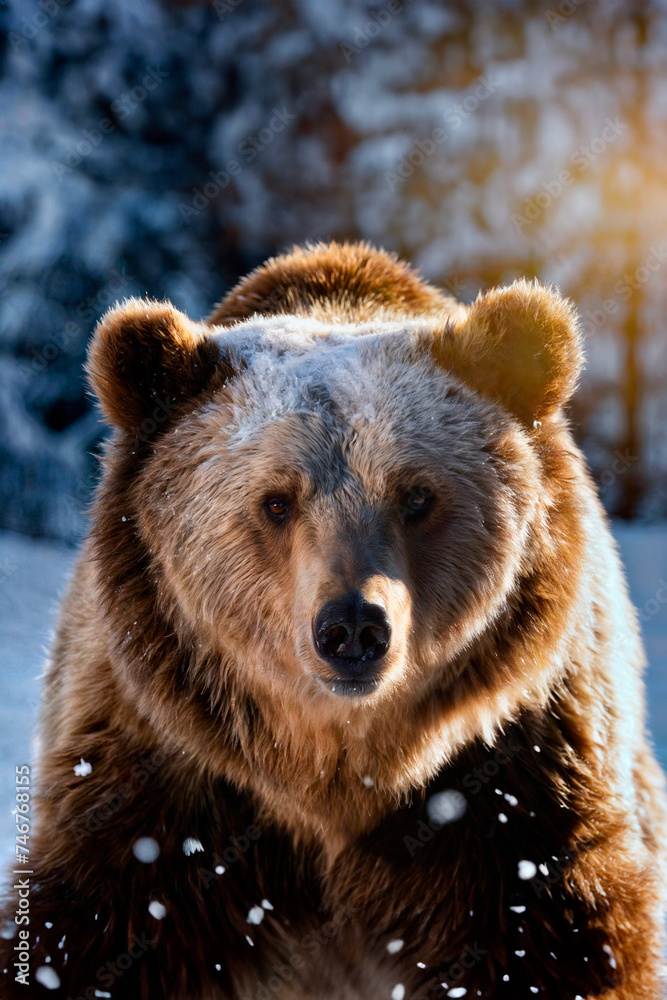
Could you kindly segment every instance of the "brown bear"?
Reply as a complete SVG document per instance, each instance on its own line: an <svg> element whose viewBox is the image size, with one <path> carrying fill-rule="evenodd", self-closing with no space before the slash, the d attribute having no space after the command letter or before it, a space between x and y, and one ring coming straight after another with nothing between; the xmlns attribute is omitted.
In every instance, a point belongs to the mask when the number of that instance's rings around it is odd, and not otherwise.
<svg viewBox="0 0 667 1000"><path fill-rule="evenodd" d="M258 268L226 296L207 323L193 322L167 303L132 300L107 312L92 339L89 378L114 433L107 445L89 533L65 601L45 683L28 866L13 865L4 911L2 996L166 1000L426 1000L431 998L659 1000L662 995L665 815L663 781L644 732L641 642L609 527L563 413L582 366L576 314L552 289L523 281L488 292L467 308L422 281L405 263L365 245L299 248Z"/></svg>

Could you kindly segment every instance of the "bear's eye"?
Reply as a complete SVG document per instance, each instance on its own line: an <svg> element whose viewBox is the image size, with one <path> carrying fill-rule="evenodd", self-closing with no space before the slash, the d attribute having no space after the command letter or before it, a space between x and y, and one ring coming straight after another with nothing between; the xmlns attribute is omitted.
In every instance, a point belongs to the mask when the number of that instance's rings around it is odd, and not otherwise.
<svg viewBox="0 0 667 1000"><path fill-rule="evenodd" d="M405 510L410 514L418 515L423 514L427 511L433 499L433 495L431 491L424 488L410 490L404 498L402 505Z"/></svg>
<svg viewBox="0 0 667 1000"><path fill-rule="evenodd" d="M276 520L284 520L289 514L289 507L286 500L282 498L274 497L265 502L265 508L271 517Z"/></svg>

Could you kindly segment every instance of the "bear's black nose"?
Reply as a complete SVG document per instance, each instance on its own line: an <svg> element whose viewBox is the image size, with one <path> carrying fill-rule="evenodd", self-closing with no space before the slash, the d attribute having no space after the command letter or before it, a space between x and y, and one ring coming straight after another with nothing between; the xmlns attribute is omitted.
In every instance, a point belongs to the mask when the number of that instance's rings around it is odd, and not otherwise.
<svg viewBox="0 0 667 1000"><path fill-rule="evenodd" d="M390 642L390 626L384 609L378 605L367 603L358 591L354 591L340 599L327 603L317 615L314 627L314 643L319 656L334 666L341 677L348 679L360 679L372 672L372 668L387 652Z"/></svg>

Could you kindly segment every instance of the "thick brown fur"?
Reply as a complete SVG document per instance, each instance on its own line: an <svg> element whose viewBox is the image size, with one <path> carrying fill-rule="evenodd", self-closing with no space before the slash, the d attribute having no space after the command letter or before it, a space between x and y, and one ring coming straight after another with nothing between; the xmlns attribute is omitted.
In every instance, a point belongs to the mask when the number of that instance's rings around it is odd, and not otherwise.
<svg viewBox="0 0 667 1000"><path fill-rule="evenodd" d="M208 325L194 323L168 304L131 301L106 314L90 347L89 374L105 415L115 425L86 541L63 610L45 682L31 851L31 986L14 982L14 938L0 941L4 1000L22 996L256 1000L379 1000L393 996L439 997L661 1000L666 819L664 783L644 733L641 640L607 523L562 413L581 371L581 351L574 308L550 289L525 282L493 290L466 308L419 279L404 263L367 246L317 245L277 258L250 274L218 305ZM334 669L315 650L312 624L321 606L352 590L387 612L392 639L371 690L356 698L342 696ZM423 518L408 514L406 497L427 483L433 500ZM151 864L138 861L132 848L139 837L153 837L161 852ZM287 497L290 517L278 525L266 513L270 497ZM61 985L48 993L34 978L44 964L55 970ZM434 821L434 802L464 807L450 822ZM3 916L12 922L17 898L10 890ZM93 765L89 776L73 772L81 757ZM163 920L148 911L151 900L166 907ZM203 850L183 851L187 839L199 841Z"/></svg>

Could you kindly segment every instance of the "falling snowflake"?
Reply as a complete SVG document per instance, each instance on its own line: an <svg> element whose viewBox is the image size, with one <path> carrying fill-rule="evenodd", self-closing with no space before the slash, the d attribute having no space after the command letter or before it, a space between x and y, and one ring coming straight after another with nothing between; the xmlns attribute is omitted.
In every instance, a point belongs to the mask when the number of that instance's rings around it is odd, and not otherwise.
<svg viewBox="0 0 667 1000"><path fill-rule="evenodd" d="M73 770L76 775L80 777L85 777L91 774L93 769L91 763L86 761L82 758L80 758L80 763L74 766Z"/></svg>
<svg viewBox="0 0 667 1000"><path fill-rule="evenodd" d="M437 825L444 825L458 820L465 814L467 807L466 797L461 793L451 789L431 795L426 804L426 810L430 820Z"/></svg>
<svg viewBox="0 0 667 1000"><path fill-rule="evenodd" d="M60 978L54 969L48 965L44 965L37 968L35 972L35 978L45 989L53 990L60 988Z"/></svg>
<svg viewBox="0 0 667 1000"><path fill-rule="evenodd" d="M388 942L386 949L390 954L394 954L398 952L402 949L404 945L404 941L401 939L395 939Z"/></svg>
<svg viewBox="0 0 667 1000"><path fill-rule="evenodd" d="M167 911L163 904L158 901L154 900L149 903L148 909L150 913L155 919L160 920L164 919L166 915Z"/></svg>
<svg viewBox="0 0 667 1000"><path fill-rule="evenodd" d="M260 906L255 906L250 909L247 915L247 922L251 924L259 925L262 921L264 917L264 909Z"/></svg>
<svg viewBox="0 0 667 1000"><path fill-rule="evenodd" d="M150 863L156 860L160 853L160 848L156 840L150 837L140 837L134 843L132 849L135 856L141 863Z"/></svg>
<svg viewBox="0 0 667 1000"><path fill-rule="evenodd" d="M527 880L534 878L537 873L537 866L531 860L520 860L518 866L518 874L520 879Z"/></svg>
<svg viewBox="0 0 667 1000"><path fill-rule="evenodd" d="M182 847L184 854L188 857L198 852L203 852L204 850L203 846L197 838L186 838L183 843Z"/></svg>
<svg viewBox="0 0 667 1000"><path fill-rule="evenodd" d="M405 987L401 984L396 984L393 989L391 995L392 1000L404 1000L405 994Z"/></svg>

